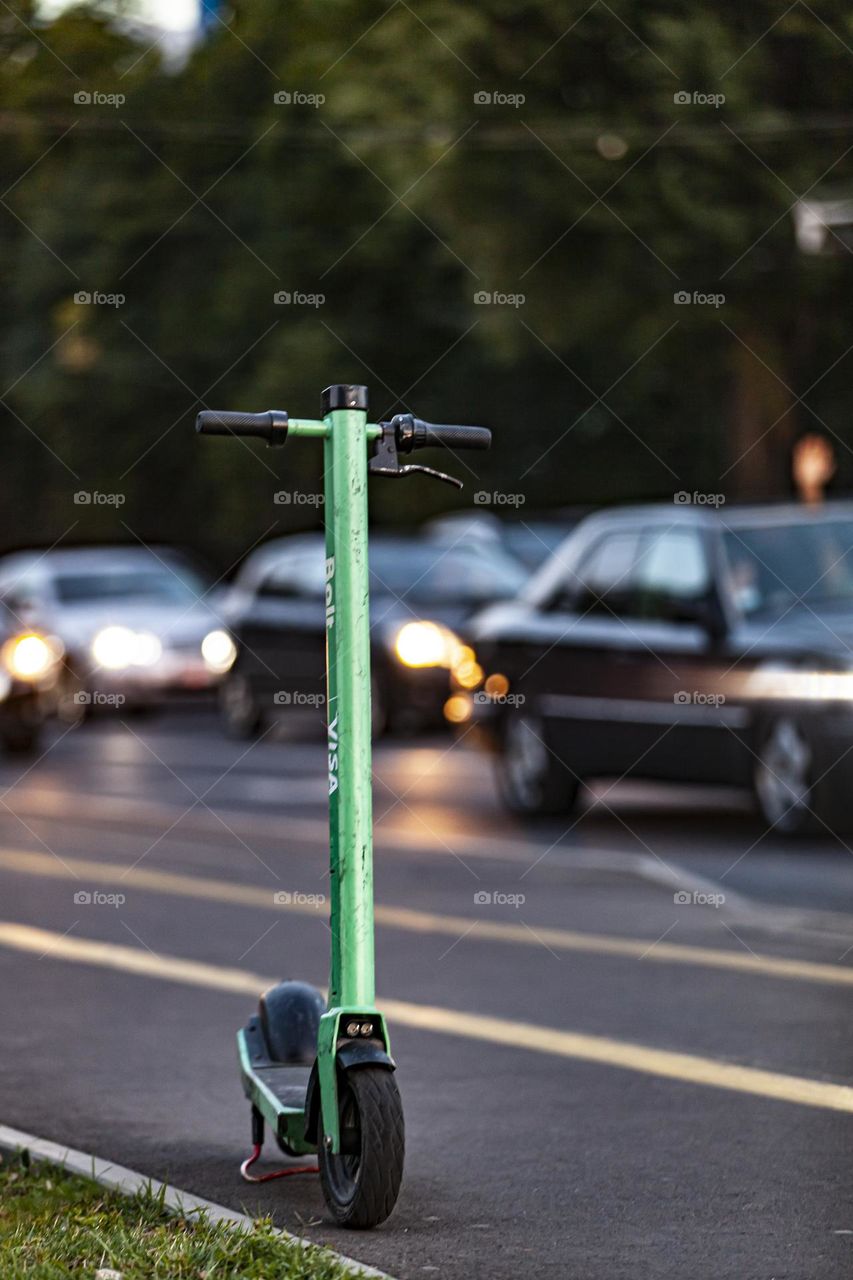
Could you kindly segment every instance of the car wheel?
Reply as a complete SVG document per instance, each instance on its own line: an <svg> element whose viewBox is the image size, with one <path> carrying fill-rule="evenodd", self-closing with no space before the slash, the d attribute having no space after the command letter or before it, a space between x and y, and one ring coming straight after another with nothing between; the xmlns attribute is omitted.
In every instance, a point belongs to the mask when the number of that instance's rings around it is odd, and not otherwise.
<svg viewBox="0 0 853 1280"><path fill-rule="evenodd" d="M60 724L65 727L79 726L86 719L90 709L91 699L85 687L85 682L72 666L66 665L61 673L57 686L53 711Z"/></svg>
<svg viewBox="0 0 853 1280"><path fill-rule="evenodd" d="M221 684L219 692L219 703L221 719L226 732L231 737L244 740L248 740L258 736L264 725L264 717L252 691L251 685L246 677L238 673L233 673Z"/></svg>
<svg viewBox="0 0 853 1280"><path fill-rule="evenodd" d="M33 754L39 746L41 740L42 722L21 718L17 718L4 725L0 735L0 745L5 753L12 754Z"/></svg>
<svg viewBox="0 0 853 1280"><path fill-rule="evenodd" d="M760 729L753 778L754 791L761 816L769 827L783 834L795 835L807 832L817 825L817 799L814 781L814 748L801 724L793 716L780 716L769 721Z"/></svg>
<svg viewBox="0 0 853 1280"><path fill-rule="evenodd" d="M569 812L576 803L580 788L579 780L560 762L549 745L547 726L539 717L512 714L506 718L496 766L498 786L503 802L512 812L527 816L549 815Z"/></svg>

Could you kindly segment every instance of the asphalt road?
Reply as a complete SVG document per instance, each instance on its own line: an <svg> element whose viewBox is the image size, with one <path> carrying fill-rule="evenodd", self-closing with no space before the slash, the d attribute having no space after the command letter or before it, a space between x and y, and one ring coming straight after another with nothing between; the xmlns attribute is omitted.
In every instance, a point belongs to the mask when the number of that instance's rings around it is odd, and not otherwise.
<svg viewBox="0 0 853 1280"><path fill-rule="evenodd" d="M326 883L324 749L316 732L271 735L251 748L223 739L213 717L200 712L121 724L104 720L59 737L40 761L0 763L0 1016L3 1028L1 1122L97 1153L226 1204L272 1214L277 1222L399 1276L508 1277L828 1280L853 1273L853 1094L831 1085L853 1085L853 854L836 843L786 844L764 834L739 795L602 786L578 822L524 829L498 810L487 763L470 745L440 738L385 743L376 751L377 900L385 909L377 931L377 989L398 1013L389 1020L407 1120L407 1167L399 1207L385 1226L370 1234L343 1233L325 1220L319 1185L310 1176L254 1188L241 1183L237 1168L249 1145L248 1113L235 1070L234 1033L252 1007L253 976L326 981L328 938L323 907L280 908L274 895L324 895ZM79 894L122 894L124 902L80 902ZM416 922L393 908L420 911Z"/></svg>

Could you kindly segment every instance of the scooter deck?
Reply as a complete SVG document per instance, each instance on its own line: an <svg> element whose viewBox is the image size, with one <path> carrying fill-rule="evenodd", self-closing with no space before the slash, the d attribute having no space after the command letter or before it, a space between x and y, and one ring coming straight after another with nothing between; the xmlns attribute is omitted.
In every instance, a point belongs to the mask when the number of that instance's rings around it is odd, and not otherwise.
<svg viewBox="0 0 853 1280"><path fill-rule="evenodd" d="M279 1063L270 1058L258 1016L253 1016L237 1035L241 1077L245 1095L263 1116L277 1136L296 1151L313 1151L313 1146L304 1141L304 1118L306 1097L312 1066L298 1063Z"/></svg>
<svg viewBox="0 0 853 1280"><path fill-rule="evenodd" d="M311 1069L307 1064L277 1062L270 1058L258 1017L254 1015L238 1034L238 1044L245 1083L249 1077L261 1084L275 1102L277 1111L303 1112Z"/></svg>

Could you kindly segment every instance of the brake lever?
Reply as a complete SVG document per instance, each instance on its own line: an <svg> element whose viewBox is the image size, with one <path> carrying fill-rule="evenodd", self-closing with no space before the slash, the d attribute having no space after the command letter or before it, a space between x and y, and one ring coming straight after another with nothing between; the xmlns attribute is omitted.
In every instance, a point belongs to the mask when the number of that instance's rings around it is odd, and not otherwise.
<svg viewBox="0 0 853 1280"><path fill-rule="evenodd" d="M368 474L383 476L390 478L400 478L418 472L428 475L459 489L464 487L462 481L438 470L421 464L406 464L395 468L374 466L372 460L368 466Z"/></svg>
<svg viewBox="0 0 853 1280"><path fill-rule="evenodd" d="M463 489L463 482L434 468L420 464L400 464L397 449L395 433L390 423L381 423L383 435L376 440L374 451L368 462L368 474L391 478L400 478L420 472L459 489Z"/></svg>

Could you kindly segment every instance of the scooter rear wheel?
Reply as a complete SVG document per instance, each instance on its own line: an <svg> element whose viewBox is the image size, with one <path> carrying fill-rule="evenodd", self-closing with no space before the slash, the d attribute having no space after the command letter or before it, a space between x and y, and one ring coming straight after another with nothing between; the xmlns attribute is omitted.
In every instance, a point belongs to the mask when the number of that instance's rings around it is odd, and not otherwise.
<svg viewBox="0 0 853 1280"><path fill-rule="evenodd" d="M318 1151L320 1181L327 1207L338 1224L352 1228L371 1228L384 1221L394 1208L401 1184L404 1159L404 1122L401 1101L394 1074L387 1069L367 1066L349 1072L339 1078L339 1104L342 1153L337 1155L327 1151L322 1133Z"/></svg>

